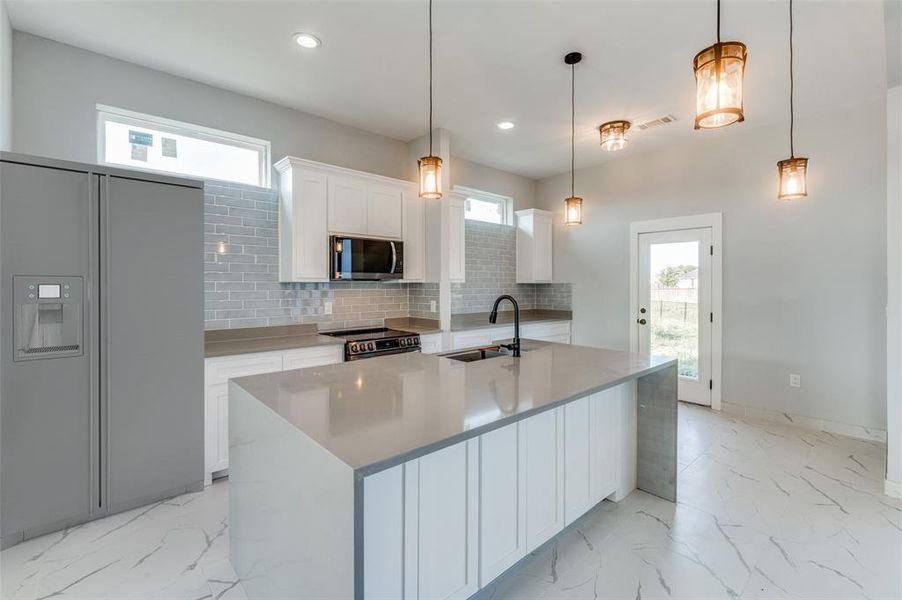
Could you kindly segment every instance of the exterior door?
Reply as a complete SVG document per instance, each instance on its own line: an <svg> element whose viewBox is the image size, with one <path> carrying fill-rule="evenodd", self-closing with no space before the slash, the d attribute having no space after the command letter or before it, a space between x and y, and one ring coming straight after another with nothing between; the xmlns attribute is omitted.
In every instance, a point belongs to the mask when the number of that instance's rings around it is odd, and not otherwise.
<svg viewBox="0 0 902 600"><path fill-rule="evenodd" d="M712 382L712 231L710 227L639 234L638 289L638 306L634 307L639 353L678 358L679 385L678 394L680 400L710 406Z"/></svg>

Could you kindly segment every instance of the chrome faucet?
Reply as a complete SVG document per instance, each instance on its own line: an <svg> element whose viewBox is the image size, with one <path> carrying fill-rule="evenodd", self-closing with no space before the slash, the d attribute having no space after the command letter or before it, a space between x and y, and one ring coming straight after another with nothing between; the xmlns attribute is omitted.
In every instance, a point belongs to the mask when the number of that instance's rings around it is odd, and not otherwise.
<svg viewBox="0 0 902 600"><path fill-rule="evenodd" d="M519 315L520 316L518 302L511 296L506 294L498 297L495 301L489 317L489 322L495 324L497 320L498 305L504 300L509 300L513 306L514 312L514 337L511 344L502 344L501 346L509 349L514 357L520 357L521 353L520 344Z"/></svg>

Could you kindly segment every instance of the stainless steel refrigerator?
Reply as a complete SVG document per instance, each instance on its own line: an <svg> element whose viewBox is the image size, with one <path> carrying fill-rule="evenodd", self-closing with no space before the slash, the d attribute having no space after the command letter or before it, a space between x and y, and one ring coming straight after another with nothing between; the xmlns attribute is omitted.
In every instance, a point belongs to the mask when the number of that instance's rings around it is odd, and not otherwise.
<svg viewBox="0 0 902 600"><path fill-rule="evenodd" d="M3 548L28 538L203 486L203 184L196 181L0 152L0 422L0 534Z"/></svg>

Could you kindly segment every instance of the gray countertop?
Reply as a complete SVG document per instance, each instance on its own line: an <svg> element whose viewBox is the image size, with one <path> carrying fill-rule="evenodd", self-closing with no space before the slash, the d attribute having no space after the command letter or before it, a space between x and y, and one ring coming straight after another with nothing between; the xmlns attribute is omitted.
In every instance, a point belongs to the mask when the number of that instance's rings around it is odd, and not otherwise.
<svg viewBox="0 0 902 600"><path fill-rule="evenodd" d="M231 381L360 474L371 474L591 393L677 365L675 360L618 351L525 340L522 358L502 357L467 364L439 356L407 353L333 365L239 378Z"/></svg>
<svg viewBox="0 0 902 600"><path fill-rule="evenodd" d="M296 349L334 345L341 346L345 344L345 339L318 334L316 325L296 325L205 331L205 354L206 358L272 351Z"/></svg>
<svg viewBox="0 0 902 600"><path fill-rule="evenodd" d="M513 310L499 310L497 321L494 325L488 321L489 313L467 313L451 315L451 331L463 331L494 327L513 324ZM521 309L520 324L547 322L572 321L572 311L543 309Z"/></svg>

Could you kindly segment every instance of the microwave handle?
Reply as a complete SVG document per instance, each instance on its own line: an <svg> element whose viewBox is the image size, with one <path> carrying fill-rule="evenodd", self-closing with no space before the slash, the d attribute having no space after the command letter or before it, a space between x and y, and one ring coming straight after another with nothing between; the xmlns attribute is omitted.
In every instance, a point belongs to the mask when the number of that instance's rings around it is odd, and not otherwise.
<svg viewBox="0 0 902 600"><path fill-rule="evenodd" d="M395 242L391 241L390 243L392 252L392 263L390 271L391 274L394 274L395 272L397 260L397 253L396 249Z"/></svg>

